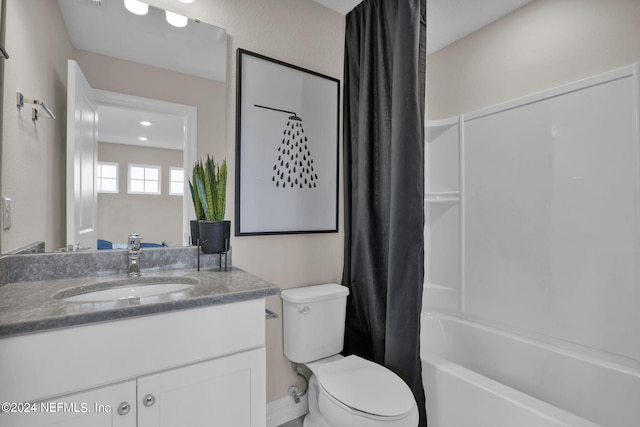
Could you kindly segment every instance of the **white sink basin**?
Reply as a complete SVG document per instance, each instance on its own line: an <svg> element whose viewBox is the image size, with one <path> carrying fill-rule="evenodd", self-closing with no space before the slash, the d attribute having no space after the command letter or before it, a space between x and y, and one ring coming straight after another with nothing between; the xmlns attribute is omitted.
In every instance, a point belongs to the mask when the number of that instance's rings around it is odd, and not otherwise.
<svg viewBox="0 0 640 427"><path fill-rule="evenodd" d="M149 297L164 294L168 294L186 290L192 287L192 284L178 283L147 283L137 285L117 287L92 291L78 294L60 299L64 301L73 302L91 302L110 301Z"/></svg>

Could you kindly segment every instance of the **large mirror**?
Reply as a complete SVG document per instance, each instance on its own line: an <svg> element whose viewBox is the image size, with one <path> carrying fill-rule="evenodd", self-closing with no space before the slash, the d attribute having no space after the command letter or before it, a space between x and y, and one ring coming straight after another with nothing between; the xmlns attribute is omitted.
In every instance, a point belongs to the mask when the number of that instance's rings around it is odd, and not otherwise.
<svg viewBox="0 0 640 427"><path fill-rule="evenodd" d="M127 10L124 0L57 0L63 25L71 42L74 52L66 57L75 62L95 93L97 148L95 159L89 161L92 170L82 171L82 178L100 186L93 195L95 212L72 206L74 195L73 177L66 172L66 216L75 215L80 228L90 222L94 232L89 241L80 241L72 237L72 224L60 217L60 228L66 228L67 238L56 239L44 249L51 251L71 247L107 248L117 248L126 241L127 234L134 232L142 234L144 242L161 245L180 246L189 244L188 222L193 216L187 180L194 160L209 153L222 158L224 146L227 41L226 30L183 16L186 26L178 27L168 23L173 18L165 11L151 5L142 16ZM56 120L66 121L66 134L72 133L73 112L61 111L58 105ZM28 244L33 240L52 240L43 235L31 237L20 244ZM3 252L12 251L13 242L6 245L3 237ZM22 224L14 219L14 229ZM41 16L34 16L33 21L43 20ZM34 38L27 43L40 43ZM66 152L68 167L71 159Z"/></svg>

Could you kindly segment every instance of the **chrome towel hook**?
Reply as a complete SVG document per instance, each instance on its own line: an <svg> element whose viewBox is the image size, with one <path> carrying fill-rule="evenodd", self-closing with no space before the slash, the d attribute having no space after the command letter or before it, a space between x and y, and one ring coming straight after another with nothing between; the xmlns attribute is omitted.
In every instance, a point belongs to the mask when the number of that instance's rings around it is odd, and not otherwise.
<svg viewBox="0 0 640 427"><path fill-rule="evenodd" d="M56 119L55 115L44 102L34 99L29 99L25 98L21 92L17 92L17 106L20 108L24 107L25 103L33 104L42 107L46 115L42 116L52 119ZM32 108L32 118L34 121L38 119L39 115L37 108Z"/></svg>

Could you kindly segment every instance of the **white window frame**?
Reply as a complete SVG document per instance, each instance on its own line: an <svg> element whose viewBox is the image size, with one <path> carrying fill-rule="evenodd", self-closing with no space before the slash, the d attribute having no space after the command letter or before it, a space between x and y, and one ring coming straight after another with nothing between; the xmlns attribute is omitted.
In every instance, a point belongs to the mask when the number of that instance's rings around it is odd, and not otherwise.
<svg viewBox="0 0 640 427"><path fill-rule="evenodd" d="M128 164L128 177L127 182L128 190L128 194L154 195L161 195L161 177L162 169L160 165L136 164ZM145 168L145 177L143 180L144 183L149 182L155 182L155 180L146 180L146 169L156 169L158 174L157 185L157 192L145 191L133 191L131 188L132 179L131 175L131 171L133 167L138 168Z"/></svg>
<svg viewBox="0 0 640 427"><path fill-rule="evenodd" d="M119 193L119 163L98 161L98 167L96 171L96 189L98 193L102 193L115 194ZM101 167L102 165L110 166L114 166L116 170L115 181L115 190L113 191L101 189L100 183L100 179L112 179L110 178L103 178L101 175Z"/></svg>
<svg viewBox="0 0 640 427"><path fill-rule="evenodd" d="M184 168L182 167L170 167L169 174L169 194L172 195L179 196L183 196L184 194L184 182L185 184L184 175ZM174 170L178 171L182 171L183 177L182 181L173 181L172 178L172 173ZM172 191L172 184L178 182L182 183L181 184L181 191L178 193Z"/></svg>

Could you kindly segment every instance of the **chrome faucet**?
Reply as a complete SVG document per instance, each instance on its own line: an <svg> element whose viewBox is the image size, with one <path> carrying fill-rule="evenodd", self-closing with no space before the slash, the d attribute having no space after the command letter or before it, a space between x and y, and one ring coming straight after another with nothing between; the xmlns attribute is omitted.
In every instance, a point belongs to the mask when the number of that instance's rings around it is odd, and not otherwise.
<svg viewBox="0 0 640 427"><path fill-rule="evenodd" d="M142 239L139 234L130 234L128 237L128 260L127 277L136 277L141 276L140 263L140 243Z"/></svg>

